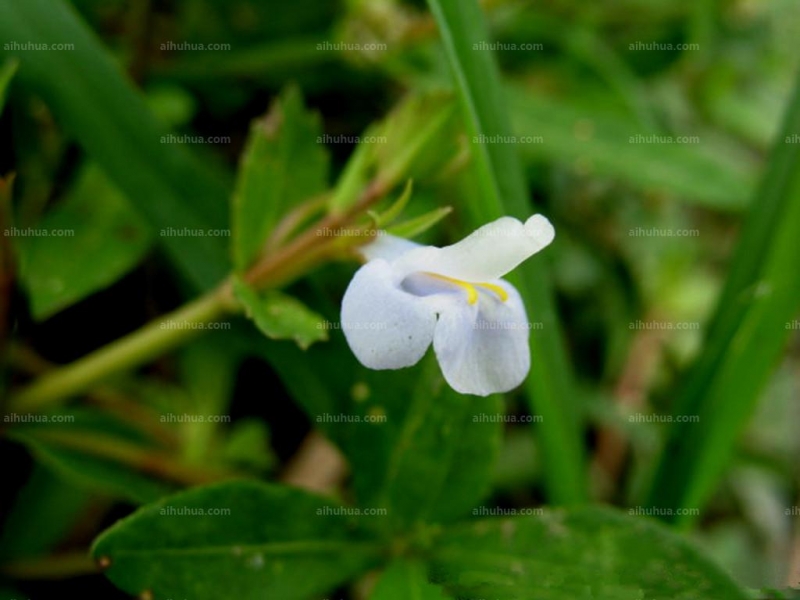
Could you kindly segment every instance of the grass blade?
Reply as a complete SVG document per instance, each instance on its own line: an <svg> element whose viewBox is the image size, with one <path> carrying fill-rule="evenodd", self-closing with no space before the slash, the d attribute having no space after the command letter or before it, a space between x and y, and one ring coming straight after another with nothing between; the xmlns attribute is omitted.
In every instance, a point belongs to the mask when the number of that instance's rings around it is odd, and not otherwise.
<svg viewBox="0 0 800 600"><path fill-rule="evenodd" d="M673 508L700 508L707 500L732 453L738 436L755 406L760 392L778 361L793 327L791 322L800 304L800 271L797 267L800 235L800 145L788 143L787 137L800 129L800 81L799 77L781 131L777 139L761 186L757 193L733 258L729 275L710 328L705 350L694 366L675 408L676 414L700 416L697 423L674 423L650 492L651 505ZM685 526L693 522L692 516L667 517Z"/></svg>
<svg viewBox="0 0 800 600"><path fill-rule="evenodd" d="M106 50L71 8L61 0L26 0L26 2L0 2L0 38L25 41L0 45L0 58L15 58L19 60L18 82L42 97L53 113L58 124L83 147L153 225L159 229L177 228L195 230L225 227L227 219L227 193L224 186L199 165L186 150L177 145L162 143L168 133L153 118L139 93L123 75ZM190 282L201 288L208 288L219 282L229 269L226 237L161 235L159 240L173 262ZM34 51L24 48L28 43L51 50ZM71 45L66 49L53 50L55 44Z"/></svg>
<svg viewBox="0 0 800 600"><path fill-rule="evenodd" d="M552 297L550 278L542 261L534 259L524 264L510 280L516 285L525 299L529 315L544 323L543 329L531 332L532 368L526 383L526 391L533 411L542 417L542 425L538 430L546 465L545 478L550 502L577 503L585 499L585 477L583 464L581 430L576 407L571 404L574 398L572 378L559 328ZM428 4L435 17L463 106L468 135L474 140L487 136L511 136L511 129L502 93L500 76L492 53L472 50L489 39L483 16L476 0L429 0ZM479 194L468 199L466 207L472 225L477 226L506 215L527 218L532 212L519 158L513 145L472 143L471 147Z"/></svg>

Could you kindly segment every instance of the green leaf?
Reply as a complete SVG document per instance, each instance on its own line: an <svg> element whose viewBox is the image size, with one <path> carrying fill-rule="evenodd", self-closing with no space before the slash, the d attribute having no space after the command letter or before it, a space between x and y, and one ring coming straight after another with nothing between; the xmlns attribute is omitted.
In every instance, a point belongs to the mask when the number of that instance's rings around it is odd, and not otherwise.
<svg viewBox="0 0 800 600"><path fill-rule="evenodd" d="M18 68L19 64L18 60L6 60L0 68L0 114L2 114L7 97L7 91L12 79Z"/></svg>
<svg viewBox="0 0 800 600"><path fill-rule="evenodd" d="M109 53L80 19L71 4L62 0L29 0L25 2L0 2L0 38L34 44L73 44L71 51L30 51L7 44L0 46L0 57L16 57L20 64L17 76L20 85L40 96L54 115L54 120L72 136L156 229L185 228L192 231L224 228L226 223L227 192L223 183L179 144L164 143L169 132L150 113L142 96L125 77ZM219 283L229 270L224 237L207 235L163 236L158 240L183 276L198 288L208 288Z"/></svg>
<svg viewBox="0 0 800 600"><path fill-rule="evenodd" d="M370 596L370 600L444 600L448 598L440 587L428 581L427 569L424 564L405 560L399 560L390 564L381 576Z"/></svg>
<svg viewBox="0 0 800 600"><path fill-rule="evenodd" d="M387 228L387 232L398 237L410 238L415 237L435 226L441 220L452 212L452 207L448 206L439 208L420 216L397 224Z"/></svg>
<svg viewBox="0 0 800 600"><path fill-rule="evenodd" d="M226 462L245 467L261 472L270 470L277 464L277 460L272 451L269 444L270 435L267 426L262 420L254 418L246 418L236 421L232 426L230 432L225 442L221 453Z"/></svg>
<svg viewBox="0 0 800 600"><path fill-rule="evenodd" d="M748 597L730 578L679 535L647 518L628 516L612 509L592 507L573 510L548 510L541 515L483 520L458 526L443 533L431 550L431 578L462 600L489 598L496 600L572 600L576 599L611 600L743 600Z"/></svg>
<svg viewBox="0 0 800 600"><path fill-rule="evenodd" d="M413 180L409 178L401 194L384 212L379 214L370 210L370 214L373 218L377 228L384 228L392 223L400 216L410 200L413 190Z"/></svg>
<svg viewBox="0 0 800 600"><path fill-rule="evenodd" d="M760 393L779 361L781 353L796 326L794 322L800 302L800 271L797 267L797 241L800 237L800 144L785 143L785 139L800 129L800 80L799 76L788 107L781 133L777 136L767 169L748 216L732 262L727 281L711 324L705 349L694 365L674 407L674 414L698 416L697 422L673 422L650 493L649 504L673 509L671 519L688 526L710 496L733 452L738 437L754 409Z"/></svg>
<svg viewBox="0 0 800 600"><path fill-rule="evenodd" d="M187 410L198 415L223 417L228 415L236 374L240 359L237 353L231 350L220 336L210 335L197 340L182 351L180 364L183 383L188 393L189 403ZM227 425L216 419L198 419L181 424L181 432L183 455L191 462L202 463L213 459L221 437L220 430Z"/></svg>
<svg viewBox="0 0 800 600"><path fill-rule="evenodd" d="M329 500L287 487L249 482L229 482L190 490L145 507L111 527L96 540L92 550L94 558L110 565L105 574L119 587L134 596L149 591L155 598L190 597L196 600L217 600L221 598L303 600L329 591L375 564L378 548L358 534L353 519L333 514L337 507Z"/></svg>
<svg viewBox="0 0 800 600"><path fill-rule="evenodd" d="M668 192L683 201L727 212L741 211L747 205L750 192L754 188L756 163L731 153L728 147L720 147L700 135L695 143L676 143L679 136L645 132L634 118L610 113L597 103L591 104L567 97L553 98L514 85L506 89L520 153L529 162L547 160L569 165L579 165L595 174L608 176L646 191Z"/></svg>
<svg viewBox="0 0 800 600"><path fill-rule="evenodd" d="M29 295L31 311L35 320L43 320L99 290L109 286L138 264L151 245L152 236L147 223L131 208L126 200L95 166L90 165L85 168L69 195L43 218L35 227L21 230L17 242L20 264L20 278Z"/></svg>
<svg viewBox="0 0 800 600"><path fill-rule="evenodd" d="M233 255L237 270L245 270L256 258L281 217L298 204L322 193L327 189L329 158L324 145L321 141L322 125L318 114L306 111L299 91L293 86L285 91L273 105L266 116L254 122L251 127L248 142L241 161L233 204Z"/></svg>
<svg viewBox="0 0 800 600"><path fill-rule="evenodd" d="M324 319L295 298L274 290L259 294L240 279L235 279L233 287L234 295L244 307L247 317L254 321L259 330L271 339L293 339L301 349L306 349L316 341L326 341L329 335L323 325Z"/></svg>
<svg viewBox="0 0 800 600"><path fill-rule="evenodd" d="M363 401L357 412L386 415L385 425L370 431L361 426L344 446L353 465L355 489L361 505L387 508L388 522L395 531L402 531L418 523L448 521L464 516L488 493L494 466L501 447L502 425L499 418L503 412L501 395L482 398L460 395L445 383L434 356L430 354L416 370L416 376L401 375L411 386L399 382L400 377L368 373L364 384L374 398ZM495 416L490 422L480 418L482 414Z"/></svg>
<svg viewBox="0 0 800 600"><path fill-rule="evenodd" d="M340 335L330 343L313 348L305 354L296 349L262 348L294 399L306 410L314 424L341 449L352 467L355 492L359 507L385 509L385 515L370 517L365 524L380 532L404 531L418 522L451 521L467 514L488 492L493 469L500 450L502 431L501 419L486 420L481 415L502 415L501 396L483 398L460 395L446 385L432 353L411 370L375 371L359 368L355 375L342 365L342 355L350 352Z"/></svg>
<svg viewBox="0 0 800 600"><path fill-rule="evenodd" d="M68 413L54 413L37 416L37 422L16 424L12 420L7 433L8 437L25 445L39 461L53 470L67 481L87 489L100 492L138 504L155 500L174 490L174 486L150 477L143 473L123 466L118 462L92 451L88 447L99 434L107 441L115 440L127 446L146 450L152 448L138 431L117 419L93 410L73 410ZM69 442L76 439L81 441L84 447ZM12 418L13 414L7 415L6 419Z"/></svg>
<svg viewBox="0 0 800 600"><path fill-rule="evenodd" d="M421 180L435 177L458 153L458 133L455 107L450 95L440 93L411 94L405 98L381 121L370 126L346 165L328 202L331 212L338 213L346 211L356 202L363 189L372 178L389 187L408 179Z"/></svg>
<svg viewBox="0 0 800 600"><path fill-rule="evenodd" d="M538 429L545 463L545 481L551 502L576 503L586 498L586 480L582 452L584 446L572 375L558 324L548 271L538 257L525 262L510 279L525 300L528 317L544 323L543 329L531 332L531 372L525 385L532 412L541 416L546 426ZM437 23L461 100L467 132L472 140L481 140L483 136L511 136L511 128L507 114L508 108L502 96L503 88L497 66L490 52L473 50L491 38L476 0L427 0ZM464 185L466 211L471 225L475 228L506 215L527 219L532 211L516 147L511 144L471 143L474 168L467 171L468 183Z"/></svg>
<svg viewBox="0 0 800 600"><path fill-rule="evenodd" d="M47 554L62 540L69 534L73 522L77 521L90 504L91 496L86 489L66 484L62 478L58 477L50 470L40 465L35 465L29 478L19 493L11 510L5 518L0 539L0 555L4 558L38 556Z"/></svg>

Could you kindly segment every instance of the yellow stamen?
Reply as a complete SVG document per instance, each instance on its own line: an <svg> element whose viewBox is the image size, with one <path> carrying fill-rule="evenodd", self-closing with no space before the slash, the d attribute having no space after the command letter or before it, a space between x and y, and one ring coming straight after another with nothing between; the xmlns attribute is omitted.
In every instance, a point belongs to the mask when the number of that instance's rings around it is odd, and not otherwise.
<svg viewBox="0 0 800 600"><path fill-rule="evenodd" d="M476 283L475 285L486 288L493 292L504 302L508 300L508 294L505 289L500 286L495 284L483 283Z"/></svg>
<svg viewBox="0 0 800 600"><path fill-rule="evenodd" d="M474 284L457 279L434 273L427 272L427 275L447 282L459 286L467 292L467 300L470 305L475 304L478 300L478 291L474 288L477 286L485 288L493 292L504 302L508 299L508 294L502 287L495 284L485 283L476 283Z"/></svg>

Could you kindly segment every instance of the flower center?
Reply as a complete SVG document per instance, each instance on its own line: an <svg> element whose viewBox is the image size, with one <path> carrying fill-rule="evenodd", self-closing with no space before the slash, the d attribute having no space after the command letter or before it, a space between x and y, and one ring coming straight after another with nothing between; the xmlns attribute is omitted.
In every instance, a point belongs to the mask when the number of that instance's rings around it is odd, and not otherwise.
<svg viewBox="0 0 800 600"><path fill-rule="evenodd" d="M484 288L495 293L501 301L505 302L509 298L505 289L498 285L489 283L471 283L461 280L434 273L426 272L425 274L435 278L452 284L462 288L467 292L467 300L470 305L474 304L478 301L479 295L476 287Z"/></svg>

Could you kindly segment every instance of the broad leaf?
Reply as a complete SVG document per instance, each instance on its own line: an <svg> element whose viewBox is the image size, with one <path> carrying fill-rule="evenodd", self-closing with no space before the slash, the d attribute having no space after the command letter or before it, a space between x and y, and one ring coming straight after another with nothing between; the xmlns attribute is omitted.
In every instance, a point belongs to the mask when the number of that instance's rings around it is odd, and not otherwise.
<svg viewBox="0 0 800 600"><path fill-rule="evenodd" d="M467 600L490 598L497 600L639 600L743 600L748 597L729 577L691 546L684 538L648 518L628 516L607 508L587 508L574 510L550 510L541 515L484 520L458 526L444 533L432 550L431 577L460 599Z"/></svg>
<svg viewBox="0 0 800 600"><path fill-rule="evenodd" d="M134 595L150 592L154 598L185 597L195 600L216 600L220 598L302 600L329 591L375 564L377 547L358 536L353 518L334 514L339 507L327 499L283 486L243 482L230 482L191 490L143 508L110 528L96 540L91 553L101 564L109 564L106 574L117 586Z"/></svg>
<svg viewBox="0 0 800 600"><path fill-rule="evenodd" d="M84 171L69 196L48 213L34 228L20 230L20 237L15 238L20 258L20 278L28 293L32 313L35 319L42 320L95 292L112 284L135 266L149 249L152 239L148 225L109 181L97 167L89 165Z"/></svg>
<svg viewBox="0 0 800 600"><path fill-rule="evenodd" d="M327 186L329 160L325 147L320 140L322 129L319 116L305 110L299 91L290 87L273 105L269 113L251 126L248 142L240 166L233 206L233 255L236 268L243 271L253 262L281 217L291 208L324 192Z"/></svg>
<svg viewBox="0 0 800 600"><path fill-rule="evenodd" d="M429 582L427 570L424 564L403 560L399 560L390 564L381 576L370 596L370 600L447 600L448 597L440 587Z"/></svg>
<svg viewBox="0 0 800 600"><path fill-rule="evenodd" d="M326 340L328 335L324 325L324 319L295 298L274 290L260 294L238 279L234 283L234 295L242 304L248 317L253 320L260 331L272 339L292 339L303 349L307 349L313 342Z"/></svg>

